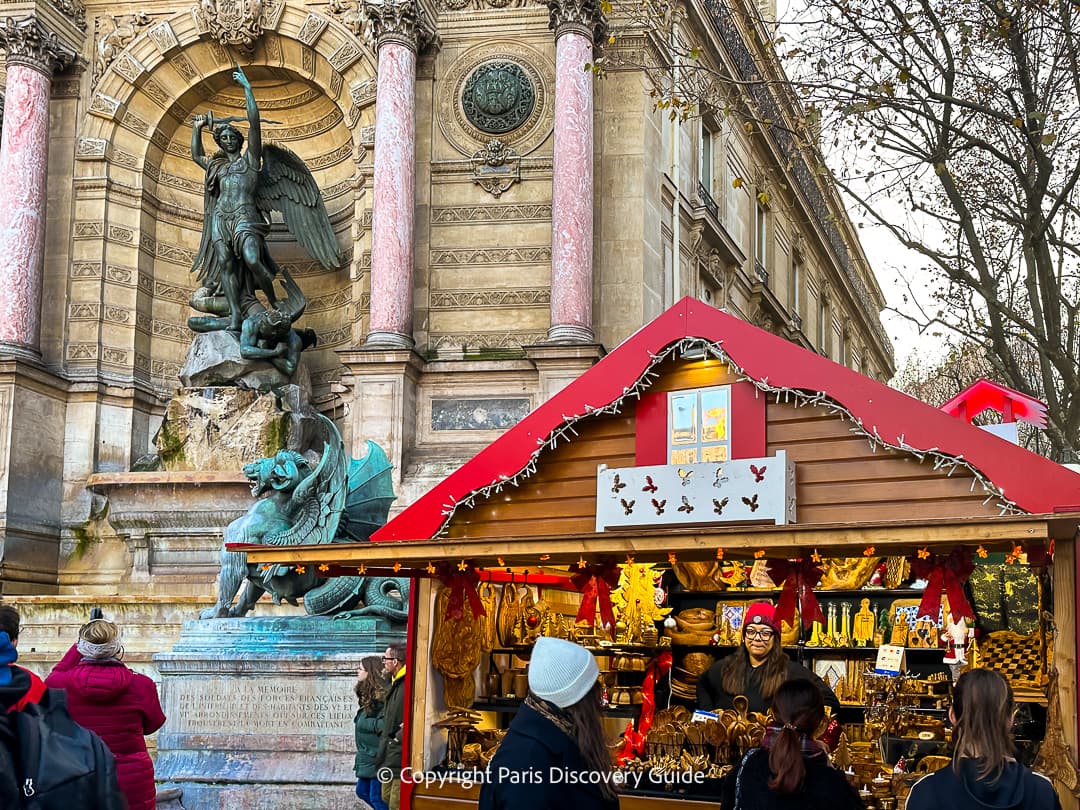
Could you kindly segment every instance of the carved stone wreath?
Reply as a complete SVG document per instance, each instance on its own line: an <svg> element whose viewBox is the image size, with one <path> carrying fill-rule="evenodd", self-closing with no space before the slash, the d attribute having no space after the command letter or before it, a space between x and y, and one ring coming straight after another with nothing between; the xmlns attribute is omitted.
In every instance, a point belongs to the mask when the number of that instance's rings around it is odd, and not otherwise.
<svg viewBox="0 0 1080 810"><path fill-rule="evenodd" d="M526 155L542 143L550 131L553 119L553 93L550 88L555 68L544 55L521 43L489 42L470 48L452 64L437 88L437 116L440 128L449 142L462 154L471 157L495 136L519 155Z"/></svg>
<svg viewBox="0 0 1080 810"><path fill-rule="evenodd" d="M473 71L465 81L460 102L464 113L469 122L484 133L503 134L518 128L528 120L535 106L535 93L530 79L521 65L512 61L491 61L481 65Z"/></svg>

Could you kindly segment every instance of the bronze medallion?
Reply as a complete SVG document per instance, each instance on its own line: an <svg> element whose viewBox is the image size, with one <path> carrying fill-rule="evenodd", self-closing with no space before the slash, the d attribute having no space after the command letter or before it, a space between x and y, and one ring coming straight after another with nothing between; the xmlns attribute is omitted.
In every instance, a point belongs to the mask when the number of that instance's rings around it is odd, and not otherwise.
<svg viewBox="0 0 1080 810"><path fill-rule="evenodd" d="M470 123L484 133L501 134L513 131L529 120L535 106L535 92L531 79L520 65L511 61L491 61L478 66L467 79L462 90L462 110Z"/></svg>

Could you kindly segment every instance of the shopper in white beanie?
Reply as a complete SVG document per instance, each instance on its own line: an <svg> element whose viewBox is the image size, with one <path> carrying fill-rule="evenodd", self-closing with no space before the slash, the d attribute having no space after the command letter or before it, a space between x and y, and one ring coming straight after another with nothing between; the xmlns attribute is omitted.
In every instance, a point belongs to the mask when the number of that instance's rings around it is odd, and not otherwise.
<svg viewBox="0 0 1080 810"><path fill-rule="evenodd" d="M480 791L479 810L567 810L578 808L617 810L618 806L610 752L603 732L597 664L592 654L581 646L561 639L540 637L534 647L528 668L529 694L517 713L488 769L488 779Z"/></svg>

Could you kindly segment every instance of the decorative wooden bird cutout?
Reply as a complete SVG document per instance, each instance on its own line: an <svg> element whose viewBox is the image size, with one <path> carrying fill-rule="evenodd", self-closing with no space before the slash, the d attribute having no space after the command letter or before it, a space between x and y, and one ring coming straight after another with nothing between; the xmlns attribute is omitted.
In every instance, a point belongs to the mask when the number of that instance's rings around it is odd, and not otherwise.
<svg viewBox="0 0 1080 810"><path fill-rule="evenodd" d="M615 474L612 487L612 492L617 495L619 491L627 486L626 483L621 481L619 474Z"/></svg>
<svg viewBox="0 0 1080 810"><path fill-rule="evenodd" d="M756 511L760 504L758 502L758 494L756 493L750 498L743 496L742 498L742 502L749 507L752 512Z"/></svg>
<svg viewBox="0 0 1080 810"><path fill-rule="evenodd" d="M684 512L688 514L694 511L694 506L689 503L687 496L683 495L685 496L681 496L681 504L678 508L678 512Z"/></svg>
<svg viewBox="0 0 1080 810"><path fill-rule="evenodd" d="M767 467L763 466L759 468L755 465L751 464L750 466L750 470L755 477L755 482L760 482L764 480L764 477Z"/></svg>
<svg viewBox="0 0 1080 810"><path fill-rule="evenodd" d="M636 502L637 501L633 500L628 501L624 498L620 498L620 503L624 509L625 515L631 515Z"/></svg>
<svg viewBox="0 0 1080 810"><path fill-rule="evenodd" d="M725 497L721 500L713 499L712 500L714 511L717 515L722 515L724 509L729 502L729 498Z"/></svg>
<svg viewBox="0 0 1080 810"><path fill-rule="evenodd" d="M652 477L646 474L646 485L642 489L643 492L653 493L657 492L658 488L653 481Z"/></svg>
<svg viewBox="0 0 1080 810"><path fill-rule="evenodd" d="M686 486L690 484L690 480L694 473L694 470L689 470L682 468L678 468L677 472L681 480L681 485Z"/></svg>
<svg viewBox="0 0 1080 810"><path fill-rule="evenodd" d="M653 506L656 510L656 514L659 515L663 514L664 512L667 501L666 499L658 501L657 499L653 498L651 502Z"/></svg>

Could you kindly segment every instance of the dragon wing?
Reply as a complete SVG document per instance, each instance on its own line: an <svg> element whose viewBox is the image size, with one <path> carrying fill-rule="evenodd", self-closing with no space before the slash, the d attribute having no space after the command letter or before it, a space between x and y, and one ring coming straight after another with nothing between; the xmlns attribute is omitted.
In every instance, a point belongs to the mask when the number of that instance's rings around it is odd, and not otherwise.
<svg viewBox="0 0 1080 810"><path fill-rule="evenodd" d="M288 529L264 536L263 543L271 545L325 544L333 541L337 532L347 493L348 456L339 432L330 420L318 413L317 420L322 424L325 435L322 455L314 471L297 486L291 497L291 510L294 516L293 523Z"/></svg>
<svg viewBox="0 0 1080 810"><path fill-rule="evenodd" d="M317 183L303 160L288 148L269 143L262 146L263 165L256 194L256 204L265 214L274 209L282 213L286 226L307 252L328 270L340 269L340 254L335 234L332 227Z"/></svg>
<svg viewBox="0 0 1080 810"><path fill-rule="evenodd" d="M366 542L375 531L386 523L389 511L395 497L393 490L392 465L382 448L373 441L367 440L367 454L361 459L351 459L348 474L348 490L340 527L341 541L353 541Z"/></svg>

